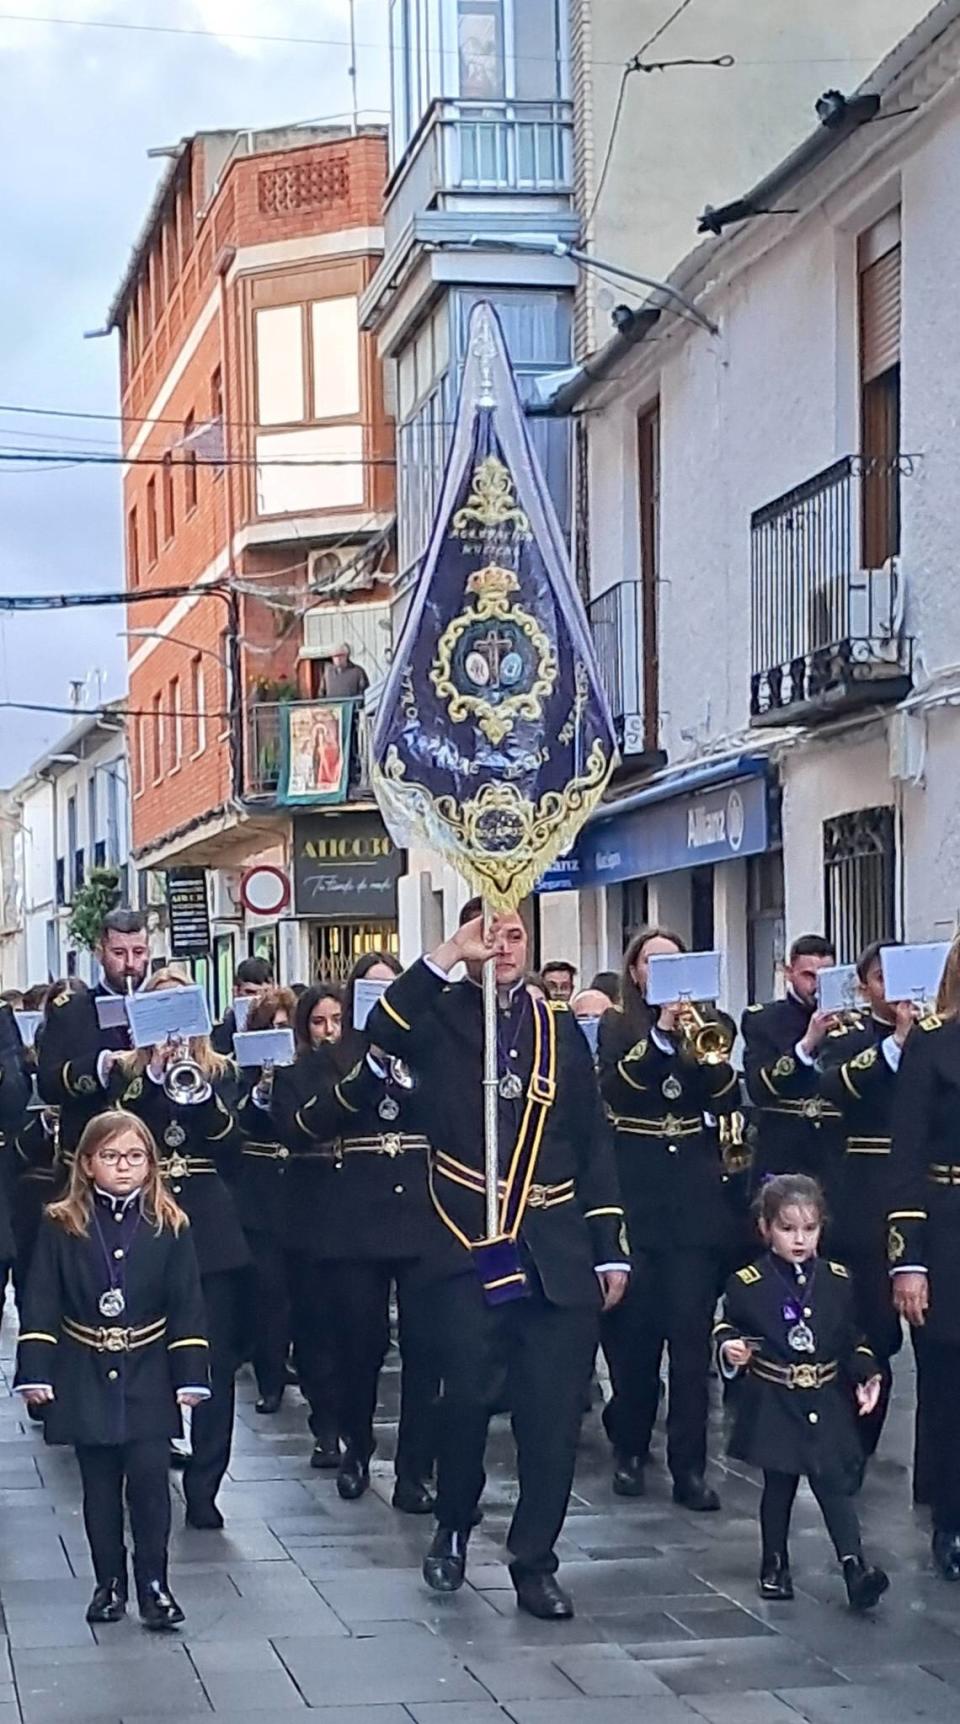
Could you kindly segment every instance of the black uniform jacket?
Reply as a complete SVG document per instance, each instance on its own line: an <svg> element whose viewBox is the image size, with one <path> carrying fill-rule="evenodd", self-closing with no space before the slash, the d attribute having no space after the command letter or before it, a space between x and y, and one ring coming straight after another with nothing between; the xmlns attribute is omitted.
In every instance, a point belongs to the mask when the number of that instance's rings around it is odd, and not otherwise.
<svg viewBox="0 0 960 1724"><path fill-rule="evenodd" d="M253 1091L260 1077L259 1071L251 1068L245 1072L242 1081L243 1093L237 1112L237 1121L242 1143L242 1150L234 1194L239 1218L245 1233L267 1234L281 1241L285 1234L287 1168L291 1151L278 1132L269 1109L260 1108L253 1100Z"/></svg>
<svg viewBox="0 0 960 1724"><path fill-rule="evenodd" d="M174 1197L191 1219L191 1233L202 1276L245 1267L251 1260L230 1183L239 1175L242 1143L237 1121L239 1087L233 1068L215 1082L209 1100L192 1104L174 1104L161 1085L146 1074L131 1076L115 1068L110 1077L110 1102L136 1114L147 1124L158 1146L162 1168Z"/></svg>
<svg viewBox="0 0 960 1724"><path fill-rule="evenodd" d="M122 1051L130 1048L129 1030L124 1026L104 1030L99 1027L95 1002L98 997L118 997L101 984L96 989L61 994L50 1005L38 1045L38 1089L43 1100L61 1109L61 1138L63 1155L70 1160L86 1123L109 1105L97 1073L99 1055L105 1050Z"/></svg>
<svg viewBox="0 0 960 1724"><path fill-rule="evenodd" d="M376 1074L363 1056L349 1072L342 1072L335 1053L321 1059L308 1057L277 1075L286 1081L275 1086L277 1124L292 1152L293 1171L304 1166L311 1199L311 1253L324 1260L417 1258L423 1254L434 1234L434 1214L429 1193L425 1102L417 1078L411 1090ZM380 1117L380 1105L399 1110L391 1120Z"/></svg>
<svg viewBox="0 0 960 1724"><path fill-rule="evenodd" d="M59 1155L59 1128L58 1109L43 1108L30 1110L12 1142L14 1183L12 1201L12 1214L17 1257L26 1262L31 1256L45 1206L63 1193L66 1183L66 1171Z"/></svg>
<svg viewBox="0 0 960 1724"><path fill-rule="evenodd" d="M893 1120L888 1255L891 1267L926 1269L929 1276L930 1305L923 1332L936 1342L960 1345L960 1021L929 1016L914 1028L905 1045L897 1081Z"/></svg>
<svg viewBox="0 0 960 1724"><path fill-rule="evenodd" d="M22 1123L29 1098L30 1086L24 1049L12 1010L7 1002L0 1002L0 1264L9 1264L15 1256L15 1242L11 1211L14 1177L13 1136Z"/></svg>
<svg viewBox="0 0 960 1724"><path fill-rule="evenodd" d="M603 1015L597 1040L600 1088L614 1128L617 1168L632 1247L648 1250L723 1246L730 1233L731 1219L723 1188L723 1169L715 1130L706 1128L704 1112L720 1117L736 1110L740 1099L738 1078L728 1062L709 1065L697 1062L679 1041L670 1055L660 1048L649 1031L638 1038L622 1012L613 1007Z"/></svg>
<svg viewBox="0 0 960 1724"><path fill-rule="evenodd" d="M372 1010L366 1029L371 1043L402 1059L419 1075L431 1147L431 1182L437 1217L429 1252L429 1272L439 1277L468 1271L472 1260L458 1235L472 1241L484 1236L483 1019L482 990L471 981L446 983L422 959L394 981ZM559 1306L598 1306L600 1289L593 1266L626 1261L627 1244L611 1142L586 1039L566 1006L551 1003L556 1037L555 1091L546 1118L519 1233L520 1245L537 1273L548 1301ZM533 1070L534 1024L532 999L526 993L514 995L504 1057L523 1084L520 1100L498 1100L500 1176L506 1176L526 1108L526 1097Z"/></svg>
<svg viewBox="0 0 960 1724"><path fill-rule="evenodd" d="M845 1028L828 1036L822 1047L820 1062L820 1094L843 1114L843 1132L840 1151L830 1179L828 1195L832 1239L840 1253L874 1249L885 1240L886 1217L889 1206L890 1159L897 1076L884 1055L883 1044L892 1033L891 1024L864 1013Z"/></svg>
<svg viewBox="0 0 960 1724"><path fill-rule="evenodd" d="M753 1466L799 1474L815 1473L837 1488L855 1490L862 1472L863 1453L857 1430L851 1387L876 1375L880 1366L858 1332L851 1279L844 1265L818 1257L802 1266L803 1284L792 1265L768 1253L754 1264L737 1271L726 1285L722 1316L714 1331L718 1349L726 1339L749 1338L755 1343L754 1356L737 1386L733 1428L728 1446L731 1455ZM787 1333L801 1318L814 1335L813 1351L797 1352L788 1345Z"/></svg>
<svg viewBox="0 0 960 1724"><path fill-rule="evenodd" d="M180 1419L175 1397L178 1387L208 1387L208 1349L204 1331L204 1307L190 1228L157 1234L151 1220L133 1213L118 1220L109 1201L95 1198L100 1234L93 1225L87 1238L76 1238L48 1217L41 1224L31 1268L19 1344L16 1383L52 1385L55 1397L45 1413L45 1438L51 1443L116 1444L141 1438L180 1435ZM108 1268L104 1244L113 1259L116 1238L125 1240L124 1312L108 1319L99 1310L99 1299L115 1278L116 1268Z"/></svg>
<svg viewBox="0 0 960 1724"><path fill-rule="evenodd" d="M757 1111L753 1173L755 1186L769 1175L794 1171L825 1180L838 1151L840 1135L840 1110L820 1096L818 1069L803 1063L794 1052L807 1030L812 1012L790 994L784 999L746 1009L740 1026L744 1047L744 1073L748 1095Z"/></svg>

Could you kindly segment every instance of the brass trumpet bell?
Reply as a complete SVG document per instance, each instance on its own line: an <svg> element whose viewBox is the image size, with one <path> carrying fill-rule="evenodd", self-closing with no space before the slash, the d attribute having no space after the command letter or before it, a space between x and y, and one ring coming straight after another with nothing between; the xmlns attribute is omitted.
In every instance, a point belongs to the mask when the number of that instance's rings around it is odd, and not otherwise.
<svg viewBox="0 0 960 1724"><path fill-rule="evenodd" d="M734 1039L726 1025L719 1019L704 1016L703 1012L691 1002L684 1002L680 1019L680 1028L691 1054L700 1064L717 1065L724 1063L729 1059Z"/></svg>

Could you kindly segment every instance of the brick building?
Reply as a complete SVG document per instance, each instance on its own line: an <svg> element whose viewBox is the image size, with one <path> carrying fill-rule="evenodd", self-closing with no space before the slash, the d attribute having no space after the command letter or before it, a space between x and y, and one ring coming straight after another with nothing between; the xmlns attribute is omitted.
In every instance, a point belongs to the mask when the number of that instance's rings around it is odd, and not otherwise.
<svg viewBox="0 0 960 1724"><path fill-rule="evenodd" d="M374 340L360 331L356 305L382 256L381 202L386 170L386 140L379 128L301 127L257 133L202 132L174 147L108 319L119 332L124 444L125 565L127 590L171 588L170 596L128 606L133 847L145 901L160 894L148 877L178 866L208 867L216 936L209 982L216 1007L224 1004L234 963L250 950L271 954L286 981L346 968L355 951L394 939L393 880L373 890L307 863L347 855L387 875L395 867L364 786L364 699L343 703L321 719L316 706L332 647L345 641L375 689L389 651L389 591L394 515L393 434ZM242 910L237 890L242 870L262 861L298 877L293 901L280 916L254 916Z"/></svg>

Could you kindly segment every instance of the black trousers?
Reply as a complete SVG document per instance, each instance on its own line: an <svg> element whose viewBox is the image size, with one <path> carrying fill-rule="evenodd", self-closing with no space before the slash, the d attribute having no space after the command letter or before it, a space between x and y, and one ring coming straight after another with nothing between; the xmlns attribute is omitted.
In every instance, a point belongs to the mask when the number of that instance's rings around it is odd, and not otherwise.
<svg viewBox="0 0 960 1724"><path fill-rule="evenodd" d="M397 1476L419 1482L432 1475L435 1455L435 1407L439 1387L432 1301L417 1281L417 1260L371 1260L332 1261L328 1266L329 1310L335 1340L339 1432L348 1447L366 1461L375 1449L373 1430L380 1372L389 1347L389 1300L391 1284L396 1283L399 1320L399 1341L402 1365L400 1414L395 1465Z"/></svg>
<svg viewBox="0 0 960 1724"><path fill-rule="evenodd" d="M338 1436L338 1411L335 1353L330 1305L330 1266L302 1251L288 1251L287 1270L291 1312L291 1328L300 1387L309 1407L309 1427L316 1440L331 1444Z"/></svg>
<svg viewBox="0 0 960 1724"><path fill-rule="evenodd" d="M719 1254L709 1250L635 1250L630 1286L622 1303L602 1319L601 1337L610 1372L613 1395L602 1415L607 1433L617 1453L646 1458L659 1404L661 1360L665 1344L669 1351L667 1454L669 1469L675 1478L705 1472L711 1332L718 1291Z"/></svg>
<svg viewBox="0 0 960 1724"><path fill-rule="evenodd" d="M127 1563L124 1539L124 1485L133 1538L135 1583L139 1600L143 1601L151 1581L167 1585L167 1560L171 1518L168 1465L169 1447L167 1438L148 1438L115 1445L76 1445L76 1452L82 1480L84 1522L98 1586L116 1579L127 1585Z"/></svg>
<svg viewBox="0 0 960 1724"><path fill-rule="evenodd" d="M201 1276L205 1308L212 1396L193 1409L191 1420L191 1454L183 1474L184 1493L188 1505L200 1507L213 1503L229 1463L235 1408L235 1377L242 1351L242 1315L244 1271L231 1270Z"/></svg>
<svg viewBox="0 0 960 1724"><path fill-rule="evenodd" d="M922 1395L923 1480L935 1530L960 1534L960 1343L947 1343L931 1340L923 1328L914 1332Z"/></svg>
<svg viewBox="0 0 960 1724"><path fill-rule="evenodd" d="M790 1518L799 1483L799 1475L764 1469L764 1487L761 1502L761 1531L764 1562L779 1556L786 1560ZM861 1553L860 1529L857 1514L850 1495L825 1485L817 1475L811 1474L808 1481L819 1506L838 1558L859 1557Z"/></svg>
<svg viewBox="0 0 960 1724"><path fill-rule="evenodd" d="M438 1413L437 1520L445 1528L468 1531L485 1483L484 1458L490 1414L498 1406L509 1405L517 1448L519 1498L507 1538L513 1575L555 1572L558 1565L553 1548L563 1526L573 1479L582 1410L597 1343L597 1313L589 1308L557 1308L538 1291L528 1298L495 1308L486 1306L478 1278L471 1272L434 1285L432 1307L442 1384Z"/></svg>
<svg viewBox="0 0 960 1724"><path fill-rule="evenodd" d="M266 1397L280 1394L286 1385L286 1363L291 1331L290 1302L288 1288L286 1252L274 1234L251 1231L245 1233L253 1261L253 1274L251 1278L250 1343L253 1366L260 1395Z"/></svg>

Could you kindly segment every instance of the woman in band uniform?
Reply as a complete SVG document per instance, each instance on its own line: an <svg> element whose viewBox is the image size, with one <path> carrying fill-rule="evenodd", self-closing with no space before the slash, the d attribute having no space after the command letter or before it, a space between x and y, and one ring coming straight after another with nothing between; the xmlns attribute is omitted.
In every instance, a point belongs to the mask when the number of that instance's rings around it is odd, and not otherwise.
<svg viewBox="0 0 960 1724"><path fill-rule="evenodd" d="M259 1394L255 1411L264 1415L278 1412L286 1384L287 1358L290 1341L290 1309L285 1251L286 1173L289 1149L279 1141L270 1115L274 1072L243 1067L244 1092L237 1117L243 1141L241 1170L236 1189L237 1207L253 1262L250 1322L252 1358ZM293 1027L296 999L288 988L269 988L251 1007L245 1028L250 1032Z"/></svg>
<svg viewBox="0 0 960 1724"><path fill-rule="evenodd" d="M340 1431L346 1447L338 1473L338 1491L347 1500L361 1496L369 1484L369 1461L375 1447L373 1424L380 1372L389 1344L389 1299L392 1284L397 1285L402 1373L394 1506L408 1513L429 1513L434 1503L427 1482L433 1467L433 1406L437 1390L427 1315L418 1282L418 1260L433 1219L428 1187L428 1147L415 1075L395 1061L376 1059L364 1032L353 1027L355 984L362 979L390 982L401 972L397 960L386 954L368 953L356 963L345 990L343 1035L311 1082L283 1088L282 1124L296 1152L321 1153L314 1249L325 1265L328 1308L336 1344Z"/></svg>
<svg viewBox="0 0 960 1724"><path fill-rule="evenodd" d="M237 1123L239 1087L234 1064L213 1050L208 1036L191 1039L186 1049L174 1043L110 1055L109 1092L112 1101L140 1116L153 1134L161 1155L161 1170L171 1194L188 1215L200 1270L206 1313L206 1333L210 1342L211 1398L196 1410L191 1422L191 1453L183 1474L187 1524L198 1529L219 1530L224 1523L215 1499L229 1462L235 1403L234 1381L241 1354L245 1275L250 1259L231 1188L240 1170L241 1138ZM190 986L190 977L173 967L152 974L142 991ZM174 1084L175 1068L180 1063L182 1080Z"/></svg>
<svg viewBox="0 0 960 1724"><path fill-rule="evenodd" d="M669 1351L667 1452L675 1502L699 1511L719 1508L717 1493L704 1482L711 1325L731 1223L716 1133L705 1124L704 1115L723 1116L735 1110L740 1099L737 1078L726 1056L702 1062L683 1030L680 1004L652 1007L645 1002L649 960L653 955L676 955L686 950L678 935L651 928L634 936L625 955L622 1008L610 1008L601 1021L598 1040L600 1087L614 1126L618 1175L634 1269L626 1299L603 1319L602 1336L614 1393L604 1412L604 1424L615 1451L614 1492L626 1496L643 1495L645 1466L660 1396L660 1363L665 1344Z"/></svg>

